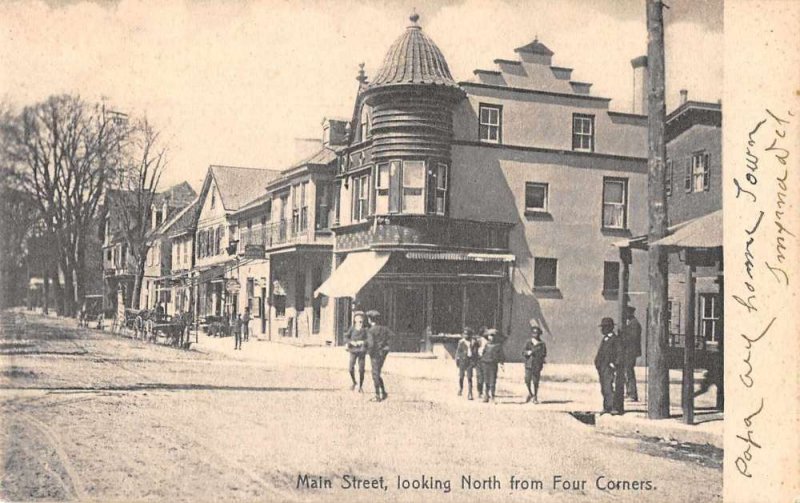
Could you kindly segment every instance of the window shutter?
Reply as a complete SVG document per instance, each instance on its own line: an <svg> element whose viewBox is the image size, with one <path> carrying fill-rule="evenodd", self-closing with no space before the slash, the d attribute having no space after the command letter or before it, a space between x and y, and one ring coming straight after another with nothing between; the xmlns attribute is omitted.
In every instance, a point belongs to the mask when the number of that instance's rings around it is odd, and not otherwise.
<svg viewBox="0 0 800 503"><path fill-rule="evenodd" d="M685 190L687 193L692 191L692 160L691 155L687 160L685 166L684 180L685 182Z"/></svg>
<svg viewBox="0 0 800 503"><path fill-rule="evenodd" d="M357 217L358 197L358 181L356 177L351 177L350 181L351 191L351 221L355 222L359 219Z"/></svg>
<svg viewBox="0 0 800 503"><path fill-rule="evenodd" d="M710 191L710 154L704 154L704 171L703 175L704 191Z"/></svg>

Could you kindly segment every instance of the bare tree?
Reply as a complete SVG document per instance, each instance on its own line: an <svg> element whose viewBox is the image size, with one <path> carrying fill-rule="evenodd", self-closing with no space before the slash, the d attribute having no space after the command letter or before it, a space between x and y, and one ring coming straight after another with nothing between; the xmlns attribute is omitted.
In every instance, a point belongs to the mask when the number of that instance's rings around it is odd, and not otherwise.
<svg viewBox="0 0 800 503"><path fill-rule="evenodd" d="M150 222L161 175L167 163L167 148L162 141L160 134L146 117L131 124L123 153L125 161L116 172L114 183L117 193L117 197L110 198L110 208L119 224L118 231L126 244L133 263L134 271L134 285L131 293L130 306L138 308L149 243Z"/></svg>
<svg viewBox="0 0 800 503"><path fill-rule="evenodd" d="M82 299L85 291L84 279L85 263L84 249L90 226L96 217L101 199L121 159L122 149L127 131L116 124L101 105L90 105L77 96L62 95L50 97L43 102L24 108L22 112L2 124L6 159L13 167L21 188L33 197L41 214L46 229L52 232L58 245L58 267L64 282L61 314L74 314L77 299Z"/></svg>

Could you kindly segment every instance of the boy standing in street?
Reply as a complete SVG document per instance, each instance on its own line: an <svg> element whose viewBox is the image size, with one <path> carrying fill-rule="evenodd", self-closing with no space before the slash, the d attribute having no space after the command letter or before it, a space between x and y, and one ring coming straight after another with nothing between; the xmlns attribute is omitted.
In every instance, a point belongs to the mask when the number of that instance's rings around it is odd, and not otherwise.
<svg viewBox="0 0 800 503"><path fill-rule="evenodd" d="M243 316L241 317L242 333L242 337L245 342L249 340L249 332L250 312L250 308L246 306Z"/></svg>
<svg viewBox="0 0 800 503"><path fill-rule="evenodd" d="M381 316L379 312L375 310L371 310L366 313L370 327L367 332L367 351L370 356L372 376L376 395L374 401L379 402L385 400L388 396L381 374L384 363L389 351L389 341L394 335L389 328L381 324Z"/></svg>
<svg viewBox="0 0 800 503"><path fill-rule="evenodd" d="M531 339L528 340L523 350L523 355L525 358L525 381L529 394L525 403L532 402L538 405L538 390L541 373L545 360L547 354L546 345L541 339L542 331L535 320L530 320L531 334ZM530 388L533 383L533 389Z"/></svg>
<svg viewBox="0 0 800 503"><path fill-rule="evenodd" d="M493 402L496 397L496 385L498 368L498 364L502 364L505 360L502 344L497 329L490 329L486 332L488 340L481 357L481 362L484 372L485 386L483 402L489 402L490 396Z"/></svg>
<svg viewBox="0 0 800 503"><path fill-rule="evenodd" d="M365 325L365 314L361 311L356 311L353 315L353 326L351 326L346 335L347 342L346 347L349 354L349 372L352 382L352 391L358 386L358 393L363 392L363 385L365 370L365 364L367 348L367 328ZM356 382L355 371L356 364L358 364L359 378Z"/></svg>
<svg viewBox="0 0 800 503"><path fill-rule="evenodd" d="M462 337L459 341L456 350L455 358L457 367L459 371L459 387L458 396L462 396L463 392L464 377L466 375L468 383L468 400L473 400L473 391L472 387L473 381L473 370L475 366L475 360L476 346L473 340L473 330L469 327L465 327L463 331Z"/></svg>

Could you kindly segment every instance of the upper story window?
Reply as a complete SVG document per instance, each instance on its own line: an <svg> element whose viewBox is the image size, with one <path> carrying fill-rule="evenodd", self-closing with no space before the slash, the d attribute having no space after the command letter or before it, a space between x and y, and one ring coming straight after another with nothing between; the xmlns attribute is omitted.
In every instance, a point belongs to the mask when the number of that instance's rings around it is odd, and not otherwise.
<svg viewBox="0 0 800 503"><path fill-rule="evenodd" d="M376 196L375 201L375 213L380 215L389 213L390 172L396 170L399 163L396 161L392 163L383 163L378 165L376 170L375 183Z"/></svg>
<svg viewBox="0 0 800 503"><path fill-rule="evenodd" d="M365 174L353 178L353 187L352 191L353 197L353 221L358 222L366 219L369 215L370 174Z"/></svg>
<svg viewBox="0 0 800 503"><path fill-rule="evenodd" d="M502 143L502 107L498 105L479 104L479 137L480 141L495 143Z"/></svg>
<svg viewBox="0 0 800 503"><path fill-rule="evenodd" d="M714 293L701 293L699 296L699 328L700 336L708 343L714 344L719 343L721 336L721 326L720 322L721 314L718 294Z"/></svg>
<svg viewBox="0 0 800 503"><path fill-rule="evenodd" d="M607 229L627 229L627 179L621 178L604 178L603 193L602 226Z"/></svg>
<svg viewBox="0 0 800 503"><path fill-rule="evenodd" d="M425 212L424 190L425 186L425 165L424 161L405 161L403 164L403 180L402 211L405 213L414 213L419 214Z"/></svg>
<svg viewBox="0 0 800 503"><path fill-rule="evenodd" d="M667 159L665 166L665 195L670 196L672 192L673 174L673 162L671 159Z"/></svg>
<svg viewBox="0 0 800 503"><path fill-rule="evenodd" d="M210 208L213 209L215 208L216 204L216 193L213 189L212 191L211 196Z"/></svg>
<svg viewBox="0 0 800 503"><path fill-rule="evenodd" d="M448 168L447 164L441 163L437 163L435 173L435 187L432 191L434 201L433 206L433 213L440 215L445 215L446 209L446 201L448 178L447 176Z"/></svg>
<svg viewBox="0 0 800 503"><path fill-rule="evenodd" d="M525 186L525 210L531 212L548 212L548 197L549 187L547 183L527 182Z"/></svg>
<svg viewBox="0 0 800 503"><path fill-rule="evenodd" d="M603 295L618 295L620 282L619 281L620 263L615 261L604 261Z"/></svg>
<svg viewBox="0 0 800 503"><path fill-rule="evenodd" d="M292 194L292 228L294 233L299 233L305 231L307 228L308 211L307 198L307 190L308 182L304 182L293 187Z"/></svg>
<svg viewBox="0 0 800 503"><path fill-rule="evenodd" d="M572 146L573 150L590 152L594 151L594 115L578 114L573 114L573 125Z"/></svg>
<svg viewBox="0 0 800 503"><path fill-rule="evenodd" d="M360 140L364 141L371 136L371 125L369 119L369 114L367 106L362 106L361 112L360 123Z"/></svg>
<svg viewBox="0 0 800 503"><path fill-rule="evenodd" d="M685 173L685 189L687 193L707 191L710 189L710 159L709 154L702 152L698 152L693 154L687 162Z"/></svg>

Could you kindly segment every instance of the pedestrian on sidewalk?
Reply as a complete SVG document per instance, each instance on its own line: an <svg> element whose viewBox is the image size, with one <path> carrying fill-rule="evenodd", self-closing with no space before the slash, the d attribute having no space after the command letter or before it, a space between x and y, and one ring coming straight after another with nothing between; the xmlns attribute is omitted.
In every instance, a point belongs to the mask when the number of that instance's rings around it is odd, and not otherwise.
<svg viewBox="0 0 800 503"><path fill-rule="evenodd" d="M366 316L363 311L356 311L353 315L353 324L348 330L345 336L347 340L346 344L346 348L349 353L349 372L352 382L351 390L354 390L358 385L358 392L362 394L365 371L365 366L367 347L367 329L365 326ZM356 364L358 364L359 378L357 383L355 376L355 370Z"/></svg>
<svg viewBox="0 0 800 503"><path fill-rule="evenodd" d="M370 356L371 368L375 391L375 396L374 401L379 402L385 400L388 396L382 376L382 369L389 351L389 340L394 337L393 332L387 327L381 324L381 316L379 312L375 310L371 310L366 313L370 327L367 332L367 351Z"/></svg>
<svg viewBox="0 0 800 503"><path fill-rule="evenodd" d="M547 353L546 345L541 339L542 331L535 319L530 320L531 338L527 341L522 353L525 358L525 381L529 394L525 403L532 402L538 405L538 391L541 373L544 365ZM533 384L533 389L530 388Z"/></svg>
<svg viewBox="0 0 800 503"><path fill-rule="evenodd" d="M596 354L595 363L599 378L603 400L603 413L610 413L614 415L622 414L622 405L617 398L617 393L622 396L621 390L618 389L623 380L617 377L622 377L622 350L620 338L614 331L614 324L613 319L606 317L601 320L600 328L603 338Z"/></svg>
<svg viewBox="0 0 800 503"><path fill-rule="evenodd" d="M455 356L456 364L459 371L459 387L458 396L462 396L463 392L464 377L466 375L468 383L468 400L473 400L473 370L476 365L477 346L472 328L464 327L462 337L457 344Z"/></svg>
<svg viewBox="0 0 800 503"><path fill-rule="evenodd" d="M249 342L249 323L251 318L250 313L250 308L246 306L244 313L241 318L241 325L242 337L244 342Z"/></svg>
<svg viewBox="0 0 800 503"><path fill-rule="evenodd" d="M231 326L234 336L235 346L234 350L241 350L242 340L242 322L241 315L235 313L232 318Z"/></svg>
<svg viewBox="0 0 800 503"><path fill-rule="evenodd" d="M502 337L497 329L492 328L486 331L488 341L481 357L481 363L483 367L485 383L483 402L489 402L490 398L493 402L496 397L496 383L497 379L498 365L503 363L505 360L502 344Z"/></svg>
<svg viewBox="0 0 800 503"><path fill-rule="evenodd" d="M638 393L635 372L636 359L641 355L641 340L642 328L635 316L635 307L631 306L627 306L625 310L625 321L624 326L621 331L624 356L624 372L626 397L634 401L638 401Z"/></svg>
<svg viewBox="0 0 800 503"><path fill-rule="evenodd" d="M476 347L475 356L475 365L478 395L479 399L483 397L485 392L485 377L484 368L481 362L481 358L483 355L485 348L488 343L487 331L487 327L482 327L479 331L479 336L475 342Z"/></svg>

